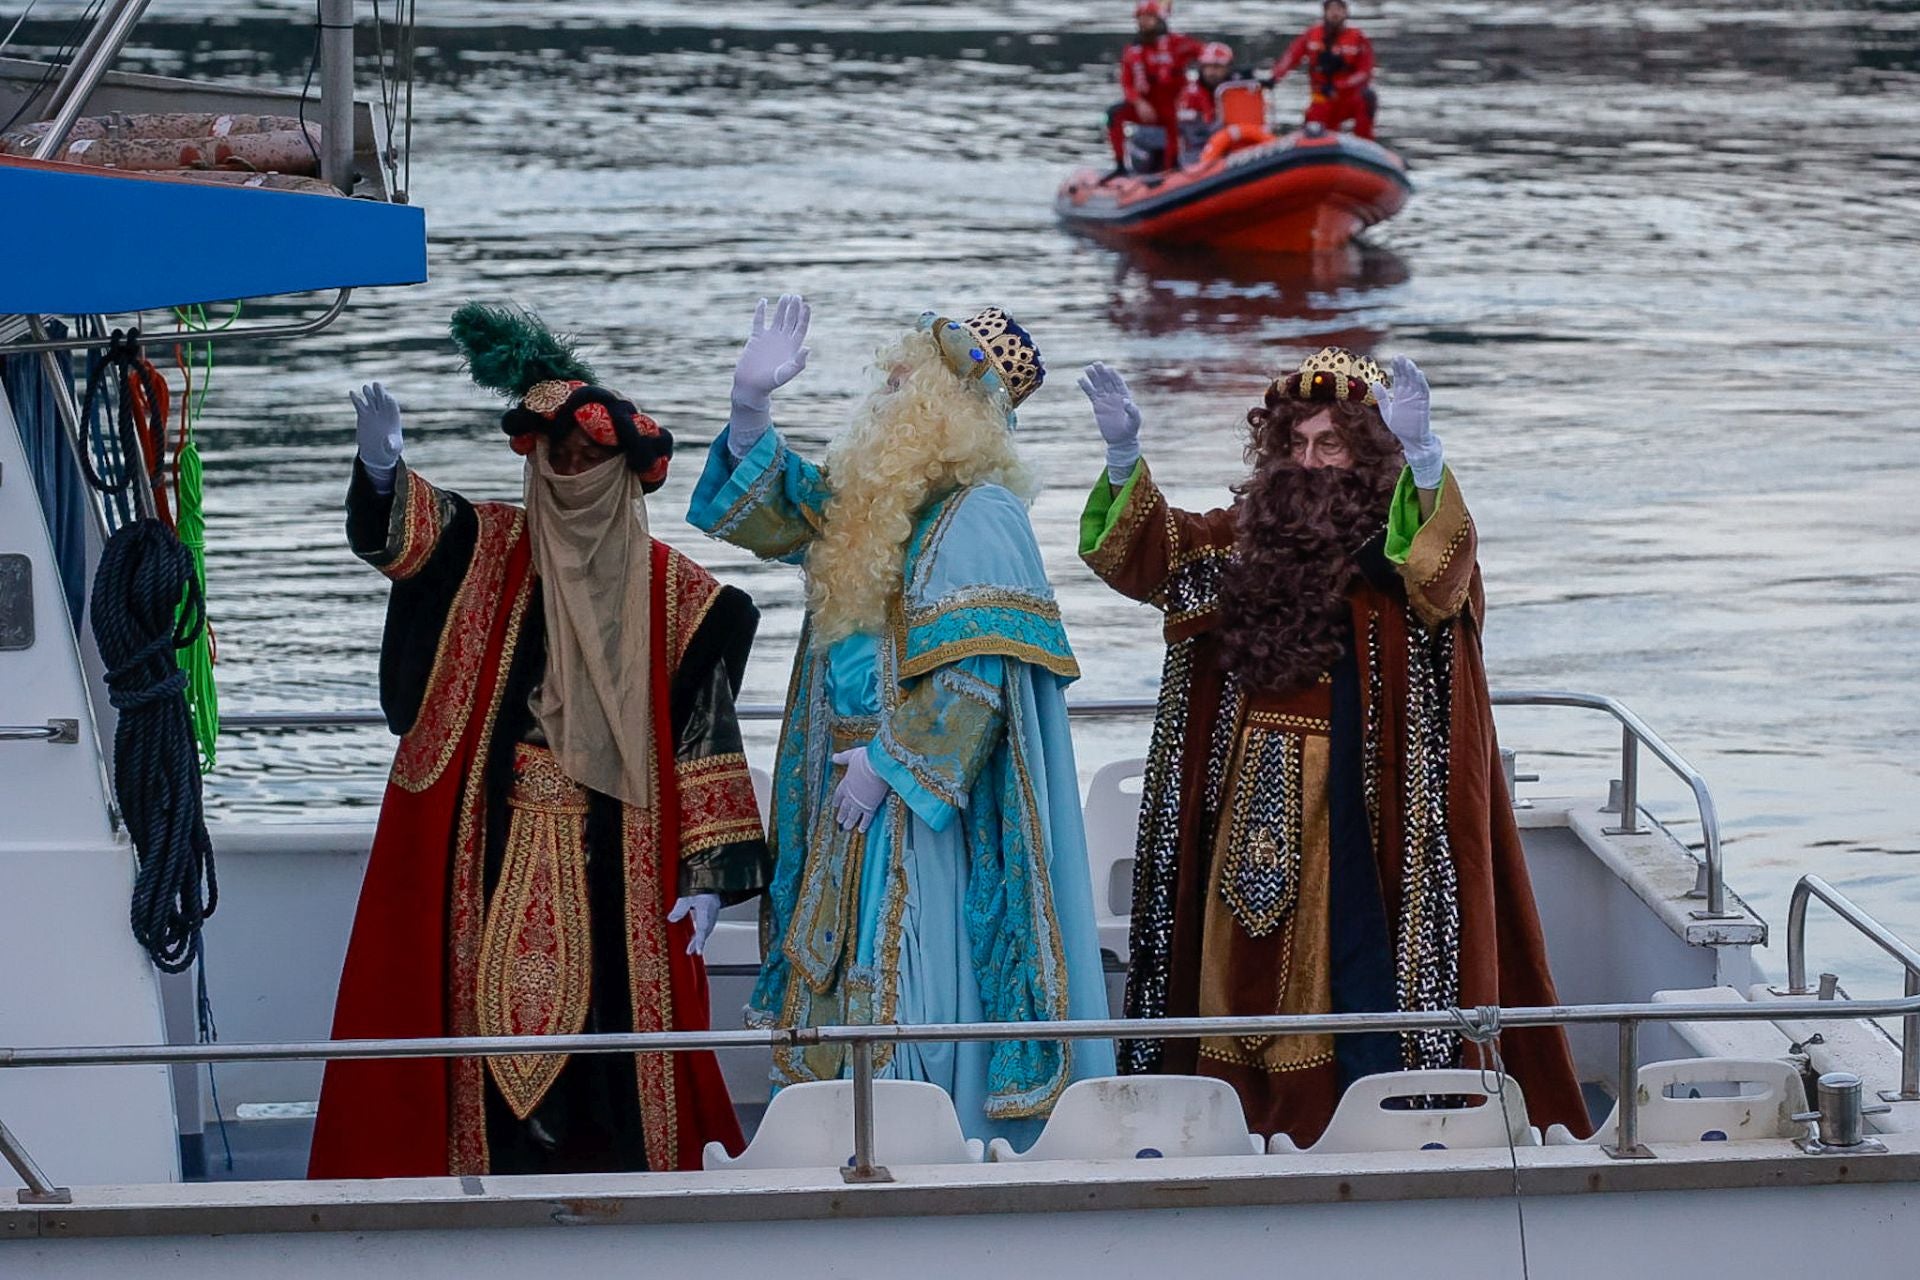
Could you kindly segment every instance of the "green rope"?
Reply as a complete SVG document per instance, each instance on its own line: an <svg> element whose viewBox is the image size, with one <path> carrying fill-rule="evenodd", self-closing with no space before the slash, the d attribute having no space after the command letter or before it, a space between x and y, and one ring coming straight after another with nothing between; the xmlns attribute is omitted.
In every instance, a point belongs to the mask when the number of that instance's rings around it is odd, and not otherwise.
<svg viewBox="0 0 1920 1280"><path fill-rule="evenodd" d="M205 520L203 502L203 466L197 446L196 429L211 383L214 365L212 343L186 345L186 363L191 371L198 354L203 361L202 371L186 406L187 427L177 455L178 485L176 517L178 538L191 554L195 582L186 597L206 600ZM219 711L211 627L202 627L191 645L177 651L178 664L187 677L186 698L204 772L214 768L219 730ZM196 306L174 310L176 318L188 330L205 332L211 328L204 307ZM230 325L238 315L238 307L220 328Z"/></svg>

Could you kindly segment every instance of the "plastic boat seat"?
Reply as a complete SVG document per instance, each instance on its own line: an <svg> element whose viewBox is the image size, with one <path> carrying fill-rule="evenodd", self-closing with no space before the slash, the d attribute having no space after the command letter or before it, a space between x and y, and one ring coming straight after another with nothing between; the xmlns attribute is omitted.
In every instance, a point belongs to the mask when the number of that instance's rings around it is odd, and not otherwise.
<svg viewBox="0 0 1920 1280"><path fill-rule="evenodd" d="M1517 1081L1489 1070L1445 1069L1382 1073L1355 1080L1342 1097L1324 1134L1309 1150L1310 1154L1388 1152L1436 1149L1469 1149L1541 1146L1540 1134L1530 1126L1524 1096ZM1275 1154L1301 1151L1286 1134L1276 1134L1268 1149ZM1401 1100L1437 1098L1456 1102L1456 1106L1393 1105Z"/></svg>
<svg viewBox="0 0 1920 1280"><path fill-rule="evenodd" d="M1804 1085L1797 1069L1784 1061L1767 1059L1691 1058L1643 1065L1638 1074L1639 1136L1642 1142L1673 1143L1797 1138L1807 1133L1807 1126L1790 1118L1807 1107ZM1618 1127L1617 1106L1586 1144L1614 1143ZM1577 1145L1583 1142L1558 1123L1549 1128L1546 1141L1551 1145Z"/></svg>
<svg viewBox="0 0 1920 1280"><path fill-rule="evenodd" d="M1064 1090L1039 1137L1028 1151L1017 1154L1005 1138L994 1138L988 1158L996 1162L1056 1160L1106 1160L1259 1155L1265 1147L1261 1137L1250 1133L1237 1093L1224 1081L1206 1077L1163 1075L1096 1078L1078 1081Z"/></svg>
<svg viewBox="0 0 1920 1280"><path fill-rule="evenodd" d="M851 1081L823 1081L788 1085L774 1095L751 1142L738 1158L728 1156L720 1143L710 1141L704 1149L703 1165L706 1170L753 1169L840 1168L853 1163L853 1086ZM877 1079L873 1084L875 1157L878 1164L921 1165L980 1163L983 1157L983 1143L964 1137L952 1101L944 1090L928 1082Z"/></svg>
<svg viewBox="0 0 1920 1280"><path fill-rule="evenodd" d="M1109 925L1126 919L1131 911L1131 862L1134 857L1142 798L1138 784L1131 787L1123 785L1144 776L1145 760L1133 759L1108 764L1096 772L1089 785L1084 810L1090 876L1094 892L1096 923Z"/></svg>
<svg viewBox="0 0 1920 1280"><path fill-rule="evenodd" d="M772 816L771 803L772 780L769 772L757 766L750 766L749 773L757 809L763 828L770 826Z"/></svg>

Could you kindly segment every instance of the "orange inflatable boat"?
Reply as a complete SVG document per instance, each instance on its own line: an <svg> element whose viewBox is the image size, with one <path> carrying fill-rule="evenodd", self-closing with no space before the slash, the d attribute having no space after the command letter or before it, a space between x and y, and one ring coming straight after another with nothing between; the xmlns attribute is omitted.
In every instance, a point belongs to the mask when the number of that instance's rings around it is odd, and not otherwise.
<svg viewBox="0 0 1920 1280"><path fill-rule="evenodd" d="M1122 175L1106 179L1095 169L1078 170L1059 190L1056 213L1071 228L1113 241L1208 247L1241 252L1303 253L1339 249L1360 231L1395 215L1413 189L1399 156L1370 140L1312 130L1272 138L1256 125L1246 123L1216 134L1195 164L1168 172Z"/></svg>

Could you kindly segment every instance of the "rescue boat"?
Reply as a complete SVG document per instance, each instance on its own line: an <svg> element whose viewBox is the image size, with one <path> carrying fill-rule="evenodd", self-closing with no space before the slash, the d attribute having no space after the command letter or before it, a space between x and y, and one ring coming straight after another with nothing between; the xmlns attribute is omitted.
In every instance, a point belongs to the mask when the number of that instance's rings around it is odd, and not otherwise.
<svg viewBox="0 0 1920 1280"><path fill-rule="evenodd" d="M1225 123L1194 164L1173 170L1105 176L1093 169L1078 170L1060 187L1055 211L1066 226L1113 242L1206 247L1237 252L1310 253L1340 249L1362 230L1395 215L1413 190L1402 158L1377 142L1312 127L1276 138L1266 133L1257 118L1234 122L1249 107L1264 116L1264 98L1257 87L1243 83L1223 87L1220 97Z"/></svg>

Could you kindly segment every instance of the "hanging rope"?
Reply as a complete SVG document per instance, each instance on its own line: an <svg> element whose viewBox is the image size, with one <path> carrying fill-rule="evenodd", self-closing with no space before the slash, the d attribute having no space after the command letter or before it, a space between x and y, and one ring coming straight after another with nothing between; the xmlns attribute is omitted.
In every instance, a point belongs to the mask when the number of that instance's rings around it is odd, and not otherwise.
<svg viewBox="0 0 1920 1280"><path fill-rule="evenodd" d="M184 692L189 681L175 654L194 643L204 631L205 615L191 553L164 523L148 517L119 529L106 543L96 575L90 611L112 705L119 711L114 750L114 792L139 859L129 917L134 936L162 972L184 972L199 955L202 924L218 903L212 850L203 815L199 758Z"/></svg>
<svg viewBox="0 0 1920 1280"><path fill-rule="evenodd" d="M1512 1193L1517 1222L1522 1278L1530 1278L1530 1258L1525 1211L1517 1154L1512 1135L1512 1119L1506 1087L1507 1077L1499 1045L1501 1029L1500 1007L1496 1005L1480 1005L1470 1015L1457 1007L1449 1011L1461 1036L1474 1043L1478 1051L1483 1086L1497 1095L1508 1140ZM1490 1085L1487 1079L1489 1068L1494 1074L1494 1081Z"/></svg>
<svg viewBox="0 0 1920 1280"><path fill-rule="evenodd" d="M136 458L145 465L148 484L155 489L156 513L171 522L165 508L161 478L164 471L169 393L163 377L142 355L139 330L113 330L105 356L91 369L80 411L83 429L93 420L93 412L109 381L109 372L120 386L115 417L121 474L114 480L103 479L94 466L89 449L80 450L83 476L94 490L114 498L127 492L134 481Z"/></svg>
<svg viewBox="0 0 1920 1280"><path fill-rule="evenodd" d="M203 471L194 431L212 378L213 354L211 343L200 345L204 355L204 374L197 397L194 384L194 345L176 344L176 360L184 379L179 418L179 432L174 451L173 498L177 536L193 557L193 589L204 600L206 593L205 522L203 506ZM208 621L191 644L179 651L178 661L188 680L186 693L203 772L212 770L216 763L219 722L218 692L213 671L218 660L216 632ZM175 312L181 326L200 331L208 328L204 310L196 307Z"/></svg>

